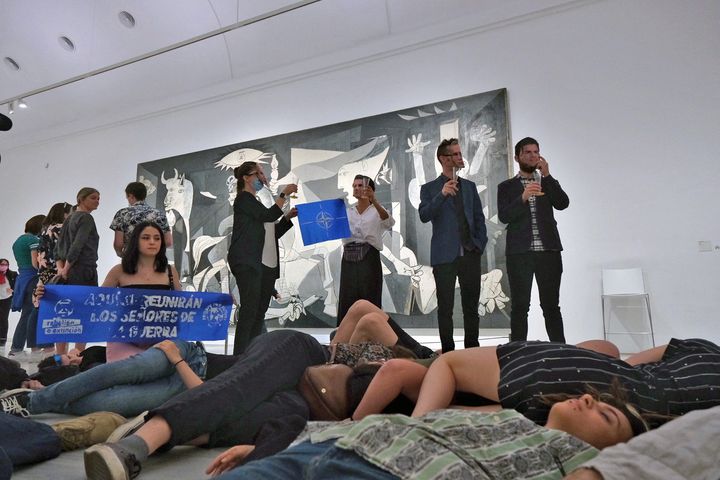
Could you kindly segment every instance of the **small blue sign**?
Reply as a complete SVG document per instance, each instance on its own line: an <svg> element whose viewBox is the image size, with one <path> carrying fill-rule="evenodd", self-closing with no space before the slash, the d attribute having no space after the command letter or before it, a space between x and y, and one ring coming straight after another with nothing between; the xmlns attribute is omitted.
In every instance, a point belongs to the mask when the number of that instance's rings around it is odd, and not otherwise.
<svg viewBox="0 0 720 480"><path fill-rule="evenodd" d="M346 208L342 199L334 199L296 205L301 234L305 246L325 241L352 237L348 221Z"/></svg>
<svg viewBox="0 0 720 480"><path fill-rule="evenodd" d="M45 285L45 293L41 299L38 315L37 343L72 342L107 342L152 343L167 339L200 340L219 340L226 339L233 301L231 295L220 293L94 287L70 285Z"/></svg>

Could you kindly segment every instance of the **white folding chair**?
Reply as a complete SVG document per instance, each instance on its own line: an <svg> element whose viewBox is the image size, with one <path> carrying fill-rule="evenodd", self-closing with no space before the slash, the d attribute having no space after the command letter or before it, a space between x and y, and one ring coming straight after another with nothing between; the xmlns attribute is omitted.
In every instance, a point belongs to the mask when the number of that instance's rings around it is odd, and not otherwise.
<svg viewBox="0 0 720 480"><path fill-rule="evenodd" d="M607 341L609 335L650 335L653 348L655 345L654 332L650 304L649 299L649 295L646 291L641 268L626 268L624 269L602 269L602 308L604 337ZM610 303L613 299L630 298L633 297L640 297L644 302L645 308L647 309L648 329L637 331L615 331L610 328L610 319L605 316L610 312L605 303Z"/></svg>

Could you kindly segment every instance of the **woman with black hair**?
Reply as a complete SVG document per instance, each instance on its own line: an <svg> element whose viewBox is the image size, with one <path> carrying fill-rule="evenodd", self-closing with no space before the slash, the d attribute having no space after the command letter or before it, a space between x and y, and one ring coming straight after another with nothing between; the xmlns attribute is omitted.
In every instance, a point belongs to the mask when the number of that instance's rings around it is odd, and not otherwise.
<svg viewBox="0 0 720 480"><path fill-rule="evenodd" d="M39 281L46 284L56 276L58 271L55 254L55 251L63 224L70 214L72 209L72 204L65 202L60 202L53 205L42 223L42 228L39 237L39 245L37 251L38 269Z"/></svg>
<svg viewBox="0 0 720 480"><path fill-rule="evenodd" d="M165 340L150 350L150 345L134 345L109 342L106 355L108 363L85 371L60 382L33 392L27 391L10 392L0 396L0 402L5 412L23 416L51 411L81 415L103 410L131 416L160 404L175 395L202 382L207 366L207 356L202 345L190 342ZM137 225L130 238L121 263L110 270L102 286L166 290L179 289L176 269L167 262L163 232L156 223L145 222ZM46 361L59 365L81 364L83 357L72 354L57 354ZM36 294L39 299L44 295L44 286L38 286Z"/></svg>
<svg viewBox="0 0 720 480"><path fill-rule="evenodd" d="M101 286L112 288L116 287L163 290L177 290L181 288L175 267L169 264L166 253L165 237L159 225L153 222L142 222L135 227L126 247L121 263L111 268ZM128 343L108 342L107 355L107 361L111 362L126 358L149 348L152 344L140 345ZM37 291L37 298L42 297L45 288L39 287ZM66 352L58 350L58 355Z"/></svg>
<svg viewBox="0 0 720 480"><path fill-rule="evenodd" d="M337 322L338 326L351 306L359 299L367 300L378 307L382 308L382 292L383 278L380 252L383 248L383 235L396 223L393 218L377 200L375 196L375 182L365 175L356 175L352 185L353 197L358 200L355 205L347 209L347 213L351 234L350 238L343 239L343 254L341 266Z"/></svg>
<svg viewBox="0 0 720 480"><path fill-rule="evenodd" d="M57 274L57 266L55 258L55 250L61 229L64 222L71 212L72 206L66 202L61 202L53 205L50 209L42 224L37 251L38 275L38 284L46 284L52 280ZM42 349L44 353L49 350L53 350L53 344L49 344L37 345L36 341L38 308L35 304L28 321L28 344L31 348Z"/></svg>
<svg viewBox="0 0 720 480"><path fill-rule="evenodd" d="M559 478L596 455L600 449L622 442L648 430L644 420L626 400L620 387L607 392L590 391L581 395L557 395L546 397L551 412L544 427L535 424L514 410L503 410L491 413L453 409L439 410L419 418L410 418L403 415L373 415L358 422L326 423L310 424L301 442L274 456L251 462L220 477L225 480L302 478L307 479L351 478L356 479L414 479L459 478L493 479L498 478ZM252 447L239 446L218 456L205 472L215 475L222 473L240 463L255 452Z"/></svg>
<svg viewBox="0 0 720 480"><path fill-rule="evenodd" d="M12 345L8 356L15 356L23 352L27 338L29 317L33 309L32 294L37 282L37 250L39 241L38 237L45 215L35 215L25 223L25 233L16 240L12 247L19 273L14 288L11 307L12 311L20 311L20 317L13 336Z"/></svg>
<svg viewBox="0 0 720 480"><path fill-rule="evenodd" d="M180 290L179 276L174 266L169 264L166 254L165 236L160 226L153 222L141 222L134 229L127 244L120 264L116 265L110 270L101 286L106 287L113 287L162 290ZM108 342L107 351L107 361L111 362L123 359L148 349L153 344L141 344Z"/></svg>

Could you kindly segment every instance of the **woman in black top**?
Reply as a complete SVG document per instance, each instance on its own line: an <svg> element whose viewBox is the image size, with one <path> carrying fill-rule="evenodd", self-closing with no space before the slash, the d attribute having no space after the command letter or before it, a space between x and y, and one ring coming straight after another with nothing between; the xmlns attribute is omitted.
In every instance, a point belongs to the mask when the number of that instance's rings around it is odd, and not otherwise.
<svg viewBox="0 0 720 480"><path fill-rule="evenodd" d="M284 217L281 208L285 204L286 196L297 191L297 185L293 184L287 185L271 207L267 208L256 198L257 193L267 182L261 166L256 162L245 162L234 170L239 192L233 205L234 214L232 236L228 256L228 263L237 283L240 300L240 307L235 333L233 353L237 355L243 352L251 340L262 332L263 321L274 290L275 281L279 276L279 258L278 239L292 227L291 219L297 215L297 210L293 208Z"/></svg>

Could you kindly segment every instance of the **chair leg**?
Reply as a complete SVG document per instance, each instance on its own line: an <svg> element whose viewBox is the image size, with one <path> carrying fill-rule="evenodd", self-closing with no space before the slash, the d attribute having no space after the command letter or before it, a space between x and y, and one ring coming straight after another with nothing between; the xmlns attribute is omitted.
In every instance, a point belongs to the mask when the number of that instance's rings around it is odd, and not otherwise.
<svg viewBox="0 0 720 480"><path fill-rule="evenodd" d="M605 319L605 305L606 299L604 295L601 298L602 311L603 331L604 339L607 341L608 337L607 331L608 332Z"/></svg>
<svg viewBox="0 0 720 480"><path fill-rule="evenodd" d="M651 311L649 300L649 294L645 294L644 296L646 304L648 315L652 345L654 348L655 346L654 330L653 325Z"/></svg>

